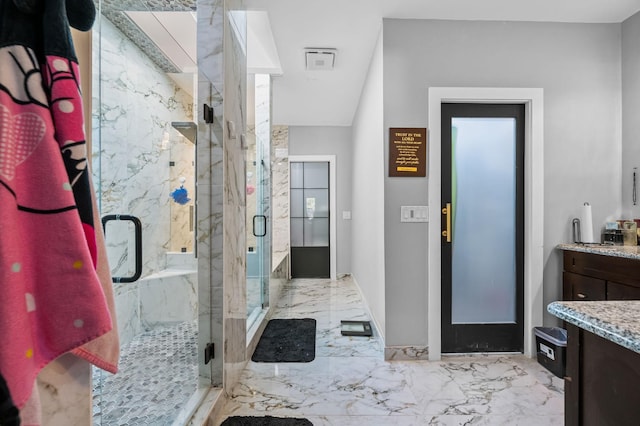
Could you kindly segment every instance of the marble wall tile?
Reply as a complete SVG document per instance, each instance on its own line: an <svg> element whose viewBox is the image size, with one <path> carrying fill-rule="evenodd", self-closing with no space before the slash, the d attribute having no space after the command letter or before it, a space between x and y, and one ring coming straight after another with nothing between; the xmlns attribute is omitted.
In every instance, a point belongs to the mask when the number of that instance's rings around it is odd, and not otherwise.
<svg viewBox="0 0 640 426"><path fill-rule="evenodd" d="M223 220L225 195L224 191L223 104L223 84L224 48L223 43L225 20L224 0L197 0L198 37L197 42L198 68L198 137L196 149L197 200L196 229L197 234L196 241L198 261L198 291L199 309L198 313L199 347L203 348L209 343L214 343L216 347L214 357L207 365L204 361L204 351L198 351L199 385L223 387L223 355L224 343L223 320L224 288L223 270L224 226ZM213 109L213 123L209 123L204 120L205 105Z"/></svg>
<svg viewBox="0 0 640 426"><path fill-rule="evenodd" d="M200 363L201 384L209 377L213 386L232 385L236 380L246 360L238 361L238 348L246 347L246 295L245 291L246 273L245 257L246 247L246 174L245 153L241 145L241 137L246 121L246 60L243 47L232 35L227 12L234 9L243 9L241 1L199 0L197 4L198 12L198 58L199 72L198 93L200 118L206 104L214 109L214 123L208 124L199 118L198 145L196 149L198 208L197 218L198 276L200 308L199 316L200 344L213 342L217 345L216 356L207 367ZM235 138L229 134L227 121L233 121L237 132Z"/></svg>
<svg viewBox="0 0 640 426"><path fill-rule="evenodd" d="M127 214L139 217L142 223L143 255L143 276L164 269L165 252L170 249L171 231L171 202L169 195L172 185L169 161L182 146L189 152L194 149L181 143L182 136L171 128L171 121L191 121L193 117L193 100L187 93L177 87L168 76L106 19L101 19L101 37L94 37L94 51L100 52L102 67L94 66L93 84L101 91L94 90L93 109L93 165L94 183L100 199L102 214ZM107 248L114 276L132 275L134 259L130 242L132 230L118 227L113 222L107 225ZM126 234L120 238L118 231ZM187 177L192 180L193 172ZM180 174L188 174L184 169Z"/></svg>
<svg viewBox="0 0 640 426"><path fill-rule="evenodd" d="M197 40L197 59L199 71L206 80L214 84L219 84L223 83L224 69L223 53L224 49L223 43L224 9L225 2L222 0L197 0L197 15L198 19L197 30L198 35Z"/></svg>
<svg viewBox="0 0 640 426"><path fill-rule="evenodd" d="M272 128L272 145L271 149L272 167L272 209L273 213L272 228L272 267L275 269L288 254L289 248L289 174L288 151L288 126L274 125Z"/></svg>
<svg viewBox="0 0 640 426"><path fill-rule="evenodd" d="M245 50L246 36L237 36L232 28L246 28L246 14L234 14L235 25L225 25L224 46L224 79L225 95L224 104L225 124L223 128L224 140L224 243L223 252L224 274L224 388L229 389L237 381L245 363L247 305L246 304L246 185L246 154L242 145L242 134L246 126L246 61ZM229 129L228 122L233 122L236 130L234 135ZM228 4L229 10L233 10L238 4Z"/></svg>
<svg viewBox="0 0 640 426"><path fill-rule="evenodd" d="M246 129L245 138L245 142L247 147L246 152L246 165L247 169L246 184L246 229L251 231L253 224L253 216L259 214L257 208L258 186L256 150L256 130L255 125L248 125ZM247 232L247 251L256 250L257 244L257 239L252 232Z"/></svg>
<svg viewBox="0 0 640 426"><path fill-rule="evenodd" d="M122 283L114 286L114 291L116 315L120 344L123 345L131 341L137 335L143 331L140 319L140 308L138 283Z"/></svg>
<svg viewBox="0 0 640 426"><path fill-rule="evenodd" d="M41 403L41 409L43 425L50 426L85 425L90 425L92 420L91 415L91 400L88 396L91 388L91 365L71 354L64 354L47 365L38 376L37 384Z"/></svg>
<svg viewBox="0 0 640 426"><path fill-rule="evenodd" d="M166 269L171 270L177 269L182 270L197 271L197 260L193 252L189 253L184 253L168 252L166 256Z"/></svg>
<svg viewBox="0 0 640 426"><path fill-rule="evenodd" d="M140 319L143 329L149 330L169 324L195 320L198 311L197 300L197 272L169 272L165 271L151 276L139 282L140 314Z"/></svg>
<svg viewBox="0 0 640 426"><path fill-rule="evenodd" d="M116 284L114 291L116 315L121 346L130 342L133 338L146 330L169 323L194 320L198 311L197 298L197 271L178 270L157 273L133 283Z"/></svg>

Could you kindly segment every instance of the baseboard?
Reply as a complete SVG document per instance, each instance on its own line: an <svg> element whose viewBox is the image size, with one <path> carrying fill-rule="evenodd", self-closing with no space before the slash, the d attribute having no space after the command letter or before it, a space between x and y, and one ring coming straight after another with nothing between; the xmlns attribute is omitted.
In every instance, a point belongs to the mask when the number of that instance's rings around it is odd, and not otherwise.
<svg viewBox="0 0 640 426"><path fill-rule="evenodd" d="M404 346L391 346L389 347L385 347L384 352L384 357L385 361L407 361L428 360L428 353L429 355L428 347Z"/></svg>
<svg viewBox="0 0 640 426"><path fill-rule="evenodd" d="M358 291L364 307L365 311L371 322L373 327L375 330L374 334L380 337L380 343L382 348L384 348L385 337L381 327L374 316L373 316L363 292L355 277L351 274L341 274L337 279L342 279L346 277L346 276L350 276Z"/></svg>

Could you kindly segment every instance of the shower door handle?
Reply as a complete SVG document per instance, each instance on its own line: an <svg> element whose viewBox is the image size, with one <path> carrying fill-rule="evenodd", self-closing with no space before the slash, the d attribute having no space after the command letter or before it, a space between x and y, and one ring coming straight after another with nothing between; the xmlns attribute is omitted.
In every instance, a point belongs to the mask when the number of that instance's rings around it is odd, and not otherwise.
<svg viewBox="0 0 640 426"><path fill-rule="evenodd" d="M253 235L256 237L262 237L266 236L267 230L267 217L264 215L254 215L253 218ZM262 221L262 231L264 231L260 234L256 234L256 219L261 219Z"/></svg>
<svg viewBox="0 0 640 426"><path fill-rule="evenodd" d="M130 221L134 224L135 252L135 270L133 275L128 277L112 277L113 283L128 283L137 281L142 274L142 239L141 235L142 231L141 221L136 217L129 215L122 215L119 214L115 215L105 215L102 219L102 224L106 239L106 224L110 221Z"/></svg>

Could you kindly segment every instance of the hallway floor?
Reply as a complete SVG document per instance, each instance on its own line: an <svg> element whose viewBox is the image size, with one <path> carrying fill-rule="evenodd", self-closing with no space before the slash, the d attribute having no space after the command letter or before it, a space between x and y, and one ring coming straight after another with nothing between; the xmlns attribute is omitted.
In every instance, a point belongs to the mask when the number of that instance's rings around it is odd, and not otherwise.
<svg viewBox="0 0 640 426"><path fill-rule="evenodd" d="M302 417L309 419L315 426L328 425L381 425L562 425L564 408L563 382L533 360L522 356L500 356L446 357L441 361L384 361L382 344L378 337L345 337L340 334L340 320L369 320L358 290L350 276L337 280L294 280L286 285L272 318L315 318L317 323L315 360L309 363L256 363L249 361L238 383L226 402L221 417L215 424L220 424L227 416L257 416Z"/></svg>

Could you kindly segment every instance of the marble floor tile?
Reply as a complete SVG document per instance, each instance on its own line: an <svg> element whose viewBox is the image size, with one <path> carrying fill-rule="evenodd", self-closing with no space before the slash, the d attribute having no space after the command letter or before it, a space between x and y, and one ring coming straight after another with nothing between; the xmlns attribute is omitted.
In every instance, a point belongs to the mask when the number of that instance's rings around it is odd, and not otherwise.
<svg viewBox="0 0 640 426"><path fill-rule="evenodd" d="M441 361L384 361L382 342L379 337L347 337L340 334L340 320L369 320L367 310L353 281L347 276L337 280L294 280L286 284L274 314L274 318L315 318L317 323L315 360L309 363L248 363L237 384L228 397L218 424L229 416L237 415L306 417L315 425L341 425L345 426L386 425L554 425L563 423L563 382L533 360L523 356L488 355L444 357Z"/></svg>

